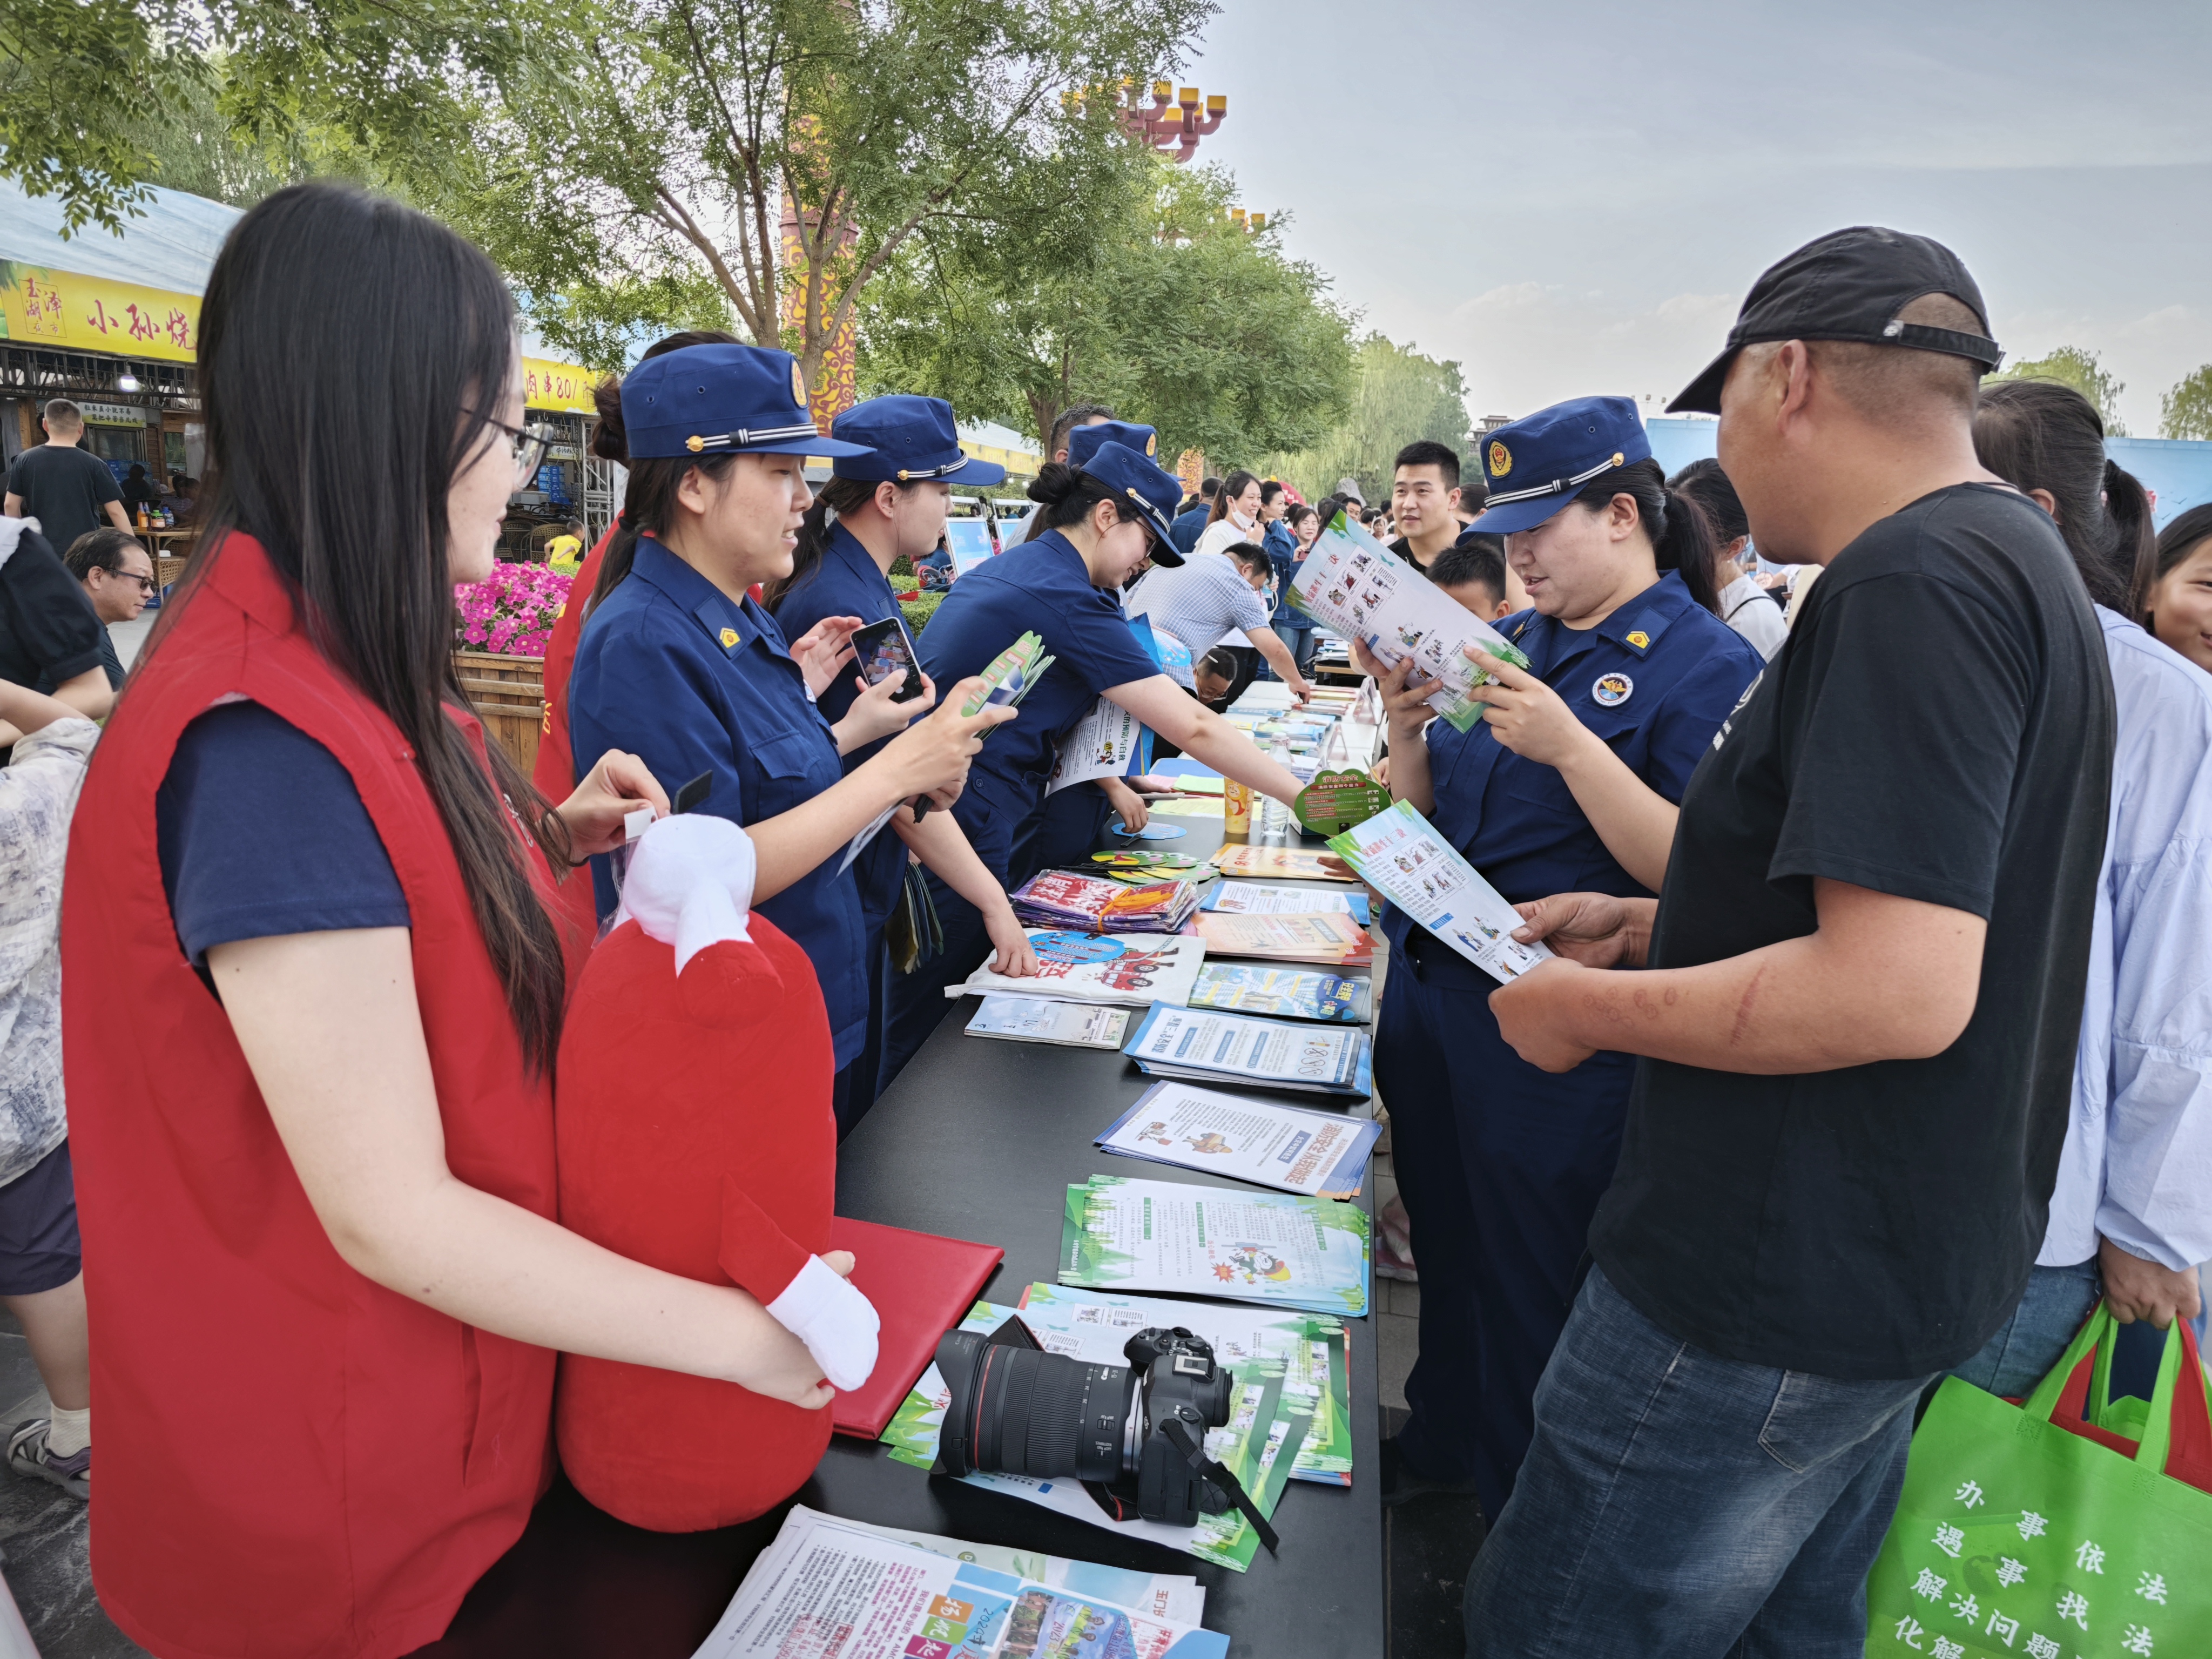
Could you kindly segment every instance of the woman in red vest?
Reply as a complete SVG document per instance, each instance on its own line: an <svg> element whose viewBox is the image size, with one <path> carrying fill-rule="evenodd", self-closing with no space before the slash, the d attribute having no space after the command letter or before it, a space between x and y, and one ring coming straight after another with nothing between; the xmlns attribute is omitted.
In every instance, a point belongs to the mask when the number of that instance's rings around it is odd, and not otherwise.
<svg viewBox="0 0 2212 1659"><path fill-rule="evenodd" d="M609 754L557 807L532 790L471 714L451 666L454 584L488 574L508 497L538 447L526 429L511 299L492 264L463 240L411 210L332 185L278 191L241 219L219 257L204 302L199 368L215 480L206 542L97 750L76 820L64 896L64 1040L103 1455L91 1522L94 1587L118 1626L166 1659L283 1655L386 1659L439 1638L471 1583L515 1540L545 1483L556 1349L720 1379L811 1409L830 1396L809 1350L746 1293L641 1267L558 1226L550 1079L565 994L549 874L618 842L623 814L661 793L633 757Z"/></svg>

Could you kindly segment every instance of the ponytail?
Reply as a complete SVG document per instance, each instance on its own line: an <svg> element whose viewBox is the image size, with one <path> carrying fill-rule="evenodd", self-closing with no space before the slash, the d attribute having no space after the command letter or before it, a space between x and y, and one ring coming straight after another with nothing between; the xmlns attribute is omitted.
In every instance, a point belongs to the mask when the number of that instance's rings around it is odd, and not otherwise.
<svg viewBox="0 0 2212 1659"><path fill-rule="evenodd" d="M621 405L619 378L611 375L604 378L592 389L596 422L589 447L595 457L624 465L629 471L623 506L602 557L589 604L593 607L629 574L634 561L636 541L642 530L665 528L666 510L685 462L630 462ZM640 362L696 345L742 343L735 336L717 329L680 331L655 342L641 354ZM658 465L672 470L665 489L640 489L639 471ZM725 465L702 463L712 476L719 476L731 457L714 458ZM641 516L633 517L632 501L639 501ZM653 511L662 515L647 523L644 515ZM649 508L641 497L653 498L658 504Z"/></svg>
<svg viewBox="0 0 2212 1659"><path fill-rule="evenodd" d="M792 573L764 584L762 605L774 614L781 599L812 577L824 554L832 512L841 517L856 511L872 500L879 482L832 477L815 496L803 517L798 533ZM896 486L903 492L916 487L915 482L897 482Z"/></svg>
<svg viewBox="0 0 2212 1659"><path fill-rule="evenodd" d="M1685 587L1701 607L1717 617L1720 608L1714 570L1716 543L1711 525L1698 502L1687 494L1668 487L1658 462L1648 458L1607 471L1580 490L1576 504L1593 513L1607 509L1616 496L1626 495L1636 502L1658 570L1679 572Z"/></svg>
<svg viewBox="0 0 2212 1659"><path fill-rule="evenodd" d="M1097 503L1103 501L1114 506L1117 522L1125 521L1133 515L1110 488L1091 475L1060 462L1048 462L1025 489L1027 497L1039 504L1039 511L1031 517L1031 538L1045 530L1059 530L1088 519Z"/></svg>
<svg viewBox="0 0 2212 1659"><path fill-rule="evenodd" d="M2108 459L2104 468L2105 513L2115 535L2113 568L2126 581L2125 605L2111 607L2131 619L2145 614L2158 561L2158 544L2151 502L2145 487L2134 476Z"/></svg>

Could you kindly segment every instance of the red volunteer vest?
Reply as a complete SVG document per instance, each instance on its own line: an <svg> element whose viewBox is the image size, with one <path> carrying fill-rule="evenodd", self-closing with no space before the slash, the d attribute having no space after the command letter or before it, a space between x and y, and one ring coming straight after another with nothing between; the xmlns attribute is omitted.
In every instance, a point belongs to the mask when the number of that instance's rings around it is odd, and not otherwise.
<svg viewBox="0 0 2212 1659"><path fill-rule="evenodd" d="M131 1638L167 1659L275 1656L386 1659L441 1636L470 1585L516 1540L546 1482L555 1354L472 1328L371 1282L343 1262L309 1205L219 1004L184 959L165 900L156 847L155 795L185 725L220 700L240 696L262 703L325 745L352 775L410 905L414 972L453 1175L550 1218L557 1192L550 1079L531 1079L440 817L398 729L321 657L301 629L292 599L257 542L235 535L216 552L176 624L144 665L98 746L75 819L65 880L64 1040L91 1325L92 1383L100 1417L100 1477L91 1514L92 1572L103 1607ZM481 726L456 715L479 750Z"/></svg>
<svg viewBox="0 0 2212 1659"><path fill-rule="evenodd" d="M568 708L568 684L579 642L584 614L613 529L611 525L584 559L551 632L543 666L544 708L539 744L532 780L542 795L556 805L567 799L578 785L578 774L571 751ZM572 986L580 969L582 951L587 950L598 927L594 887L588 869L578 869L557 888L556 916L562 922Z"/></svg>

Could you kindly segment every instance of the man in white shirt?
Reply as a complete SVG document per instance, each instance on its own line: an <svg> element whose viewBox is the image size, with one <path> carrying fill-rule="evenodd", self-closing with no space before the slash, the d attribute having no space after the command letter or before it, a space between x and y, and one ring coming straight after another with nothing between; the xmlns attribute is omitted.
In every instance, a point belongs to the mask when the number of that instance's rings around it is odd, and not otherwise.
<svg viewBox="0 0 2212 1659"><path fill-rule="evenodd" d="M1191 662L1203 659L1214 646L1240 631L1304 704L1313 689L1269 623L1269 605L1264 597L1272 568L1265 552L1251 543L1236 543L1224 549L1221 558L1191 558L1177 568L1152 569L1130 593L1124 607L1130 616L1146 616L1154 629L1170 635L1189 648L1189 661L1170 662L1168 672L1188 690L1193 687Z"/></svg>

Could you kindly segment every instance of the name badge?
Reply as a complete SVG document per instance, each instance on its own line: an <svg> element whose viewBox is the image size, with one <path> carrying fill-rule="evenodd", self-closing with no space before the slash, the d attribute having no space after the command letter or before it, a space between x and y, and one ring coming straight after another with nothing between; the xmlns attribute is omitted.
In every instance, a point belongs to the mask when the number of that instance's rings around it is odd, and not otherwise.
<svg viewBox="0 0 2212 1659"><path fill-rule="evenodd" d="M1601 675L1594 684L1591 696L1599 705L1608 708L1618 707L1630 699L1634 689L1632 678L1626 673L1615 672Z"/></svg>

